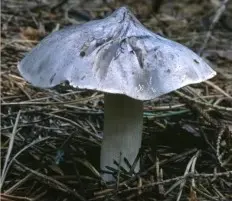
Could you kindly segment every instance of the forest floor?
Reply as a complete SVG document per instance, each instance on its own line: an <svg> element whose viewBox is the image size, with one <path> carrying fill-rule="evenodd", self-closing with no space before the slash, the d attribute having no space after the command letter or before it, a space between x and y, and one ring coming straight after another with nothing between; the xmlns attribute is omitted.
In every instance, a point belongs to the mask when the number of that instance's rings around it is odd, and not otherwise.
<svg viewBox="0 0 232 201"><path fill-rule="evenodd" d="M91 1L71 0L39 0L35 1L25 0L3 0L1 14L1 201L31 201L114 200L151 200L226 201L232 200L232 2L216 0L188 1L149 0L141 1L131 0L119 1L95 0ZM102 139L104 102L102 93L75 89L66 85L61 85L51 89L39 89L26 82L18 73L17 64L40 40L53 31L60 29L67 25L83 23L93 19L102 18L124 3L128 5L143 24L155 32L168 38L183 44L202 56L217 73L213 79L199 84L192 85L154 100L144 102L144 122L143 139L140 157L141 169L138 174L132 174L123 170L115 183L107 184L101 180L99 168L100 148ZM118 170L111 170L113 174L118 175Z"/></svg>

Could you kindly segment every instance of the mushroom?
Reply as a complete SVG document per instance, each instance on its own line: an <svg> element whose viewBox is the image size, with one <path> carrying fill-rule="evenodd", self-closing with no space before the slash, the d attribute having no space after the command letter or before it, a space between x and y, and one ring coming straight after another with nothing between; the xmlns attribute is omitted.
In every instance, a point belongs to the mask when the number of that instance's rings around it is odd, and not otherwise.
<svg viewBox="0 0 232 201"><path fill-rule="evenodd" d="M51 34L44 39L19 63L18 68L22 76L28 81L37 87L46 88L52 87L59 84L64 81L69 81L70 85L82 89L97 90L105 93L105 99L104 135L101 150L101 169L106 171L106 166L116 167L113 160L118 161L125 158L132 164L136 157L141 146L143 119L143 101L153 99L189 84L198 83L213 77L216 73L196 54L184 46L180 44L164 38L152 32L143 26L129 10L125 7L121 7L104 19L91 21L81 25L74 25ZM103 174L104 181L110 181L114 180L112 175ZM123 160L121 160L121 166L128 170L129 168ZM139 169L139 162L134 169L136 173Z"/></svg>

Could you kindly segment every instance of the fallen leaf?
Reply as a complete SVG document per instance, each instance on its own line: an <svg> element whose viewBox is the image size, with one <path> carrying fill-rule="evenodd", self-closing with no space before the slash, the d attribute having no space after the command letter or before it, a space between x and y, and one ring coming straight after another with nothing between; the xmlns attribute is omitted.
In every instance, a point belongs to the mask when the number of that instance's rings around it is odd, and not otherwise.
<svg viewBox="0 0 232 201"><path fill-rule="evenodd" d="M35 29L31 27L25 27L27 28L22 28L20 29L21 33L20 34L21 38L25 39L26 40L39 41L41 38L45 36L45 31L42 29Z"/></svg>

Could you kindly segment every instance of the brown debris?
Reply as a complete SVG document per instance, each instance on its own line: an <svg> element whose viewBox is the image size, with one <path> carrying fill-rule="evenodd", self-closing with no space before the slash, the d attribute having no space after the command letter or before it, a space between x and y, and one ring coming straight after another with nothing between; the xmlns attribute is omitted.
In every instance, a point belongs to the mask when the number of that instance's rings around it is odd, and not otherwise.
<svg viewBox="0 0 232 201"><path fill-rule="evenodd" d="M84 1L60 0L43 1L13 0L3 0L2 5L1 64L1 174L2 200L24 200L29 201L64 200L68 201L77 200L187 200L191 201L206 200L232 200L232 97L232 62L231 57L232 37L229 17L232 12L232 6L231 2L215 0L205 1L175 1L162 0L141 2L137 0L120 1L104 0ZM39 89L32 86L19 76L16 65L21 58L44 37L51 32L72 23L84 23L87 19L100 18L126 2L146 26L157 32L186 45L198 53L202 48L202 55L217 72L217 76L208 82L188 87L144 104L144 122L143 145L141 150L140 159L142 168L138 176L122 170L116 183L106 185L99 177L99 162L104 110L103 95L97 92L92 92L74 89L65 84L58 86L53 89ZM217 20L212 24L218 11L222 7L222 3L226 3Z"/></svg>

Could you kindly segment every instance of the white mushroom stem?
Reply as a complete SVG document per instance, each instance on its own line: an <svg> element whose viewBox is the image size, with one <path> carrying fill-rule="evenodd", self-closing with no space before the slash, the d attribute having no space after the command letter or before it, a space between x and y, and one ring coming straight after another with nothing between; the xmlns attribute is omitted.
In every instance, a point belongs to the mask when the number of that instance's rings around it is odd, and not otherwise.
<svg viewBox="0 0 232 201"><path fill-rule="evenodd" d="M127 170L130 168L124 163L124 158L128 159L131 165L132 165L138 153L141 146L142 135L143 117L143 105L142 101L136 100L131 98L124 95L112 94L105 94L104 127L104 134L103 141L101 149L101 170L107 170L106 167L107 166L117 169L119 168L114 164L114 160L118 162L121 161L121 166ZM114 180L111 174L103 174L102 176L105 181L110 181ZM139 161L134 169L136 173L139 169Z"/></svg>

